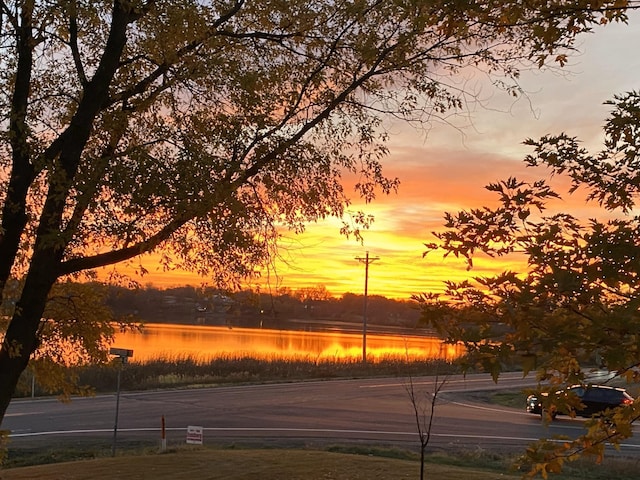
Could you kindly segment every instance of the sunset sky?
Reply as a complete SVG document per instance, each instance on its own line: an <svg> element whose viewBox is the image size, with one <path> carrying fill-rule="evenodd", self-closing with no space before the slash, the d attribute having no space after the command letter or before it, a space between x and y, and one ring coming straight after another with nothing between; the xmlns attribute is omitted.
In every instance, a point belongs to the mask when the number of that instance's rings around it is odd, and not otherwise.
<svg viewBox="0 0 640 480"><path fill-rule="evenodd" d="M525 138L565 132L580 137L591 151L600 149L603 124L610 108L602 104L618 93L639 88L640 58L634 50L640 43L640 15L632 15L629 25L610 25L580 39L580 51L561 72L523 72L521 84L529 96L515 101L484 82L479 75L467 78L467 84L476 87L486 106L472 105L471 116L450 119L458 128L436 124L427 134L400 124L390 125L390 156L385 162L386 176L401 178L399 193L381 197L365 208L377 218L371 229L365 232L364 244L339 236L339 220L310 225L303 235L285 234L282 253L284 259L268 277L272 289L284 286L292 289L323 284L335 296L348 292L362 294L365 267L354 258L364 257L366 252L379 258L369 268L369 294L406 299L416 293L442 290L444 280L486 275L510 267L507 259L476 258L474 271L468 272L462 259L443 259L441 253L432 253L423 259L424 243L435 240L431 232L441 228L444 213L491 204L495 197L483 188L488 183L514 176L524 179L547 178L546 170L525 169L522 159L531 149L521 144ZM181 272L165 273L149 268L150 272L142 281L162 287L190 284L199 286L204 280ZM558 210L584 217L593 209L578 196L565 196L554 205ZM354 210L360 207L354 198ZM245 286L256 288L254 282Z"/></svg>

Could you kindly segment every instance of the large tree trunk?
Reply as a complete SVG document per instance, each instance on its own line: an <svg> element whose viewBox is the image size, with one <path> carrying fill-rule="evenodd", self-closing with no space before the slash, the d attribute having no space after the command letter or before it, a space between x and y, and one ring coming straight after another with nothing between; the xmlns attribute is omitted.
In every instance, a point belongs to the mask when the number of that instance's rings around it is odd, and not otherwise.
<svg viewBox="0 0 640 480"><path fill-rule="evenodd" d="M67 206L66 202L94 121L108 97L110 85L119 64L119 60L127 39L126 34L128 25L142 14L145 9L134 9L130 3L122 0L116 0L113 4L111 26L102 57L94 75L84 86L82 99L67 129L57 137L43 154L49 165L49 191L39 220L33 254L23 290L16 306L0 350L0 420L1 424L22 373L27 367L30 357L38 347L38 331L49 293L54 283L61 274L60 266L66 246L73 232L65 232L62 219ZM11 221L15 231L0 240L0 294L14 261L17 242L21 237L24 224L24 208L28 183L33 177L34 172L29 169L28 148L24 135L13 143L14 163L23 170L13 172L15 187L8 194L18 196L18 200L4 203L17 211L13 216L3 216L3 221ZM22 80L18 86L24 87L21 95L15 95L13 106L17 118L23 121L26 110L33 47L27 40L31 39L31 16L34 2L27 2L22 10L23 32L25 38L20 56L23 74L17 78ZM24 125L16 120L11 123L12 132L17 135L24 132Z"/></svg>
<svg viewBox="0 0 640 480"><path fill-rule="evenodd" d="M16 49L19 53L14 84L14 90L11 99L11 110L9 120L9 135L12 153L12 167L4 204L1 214L0 254L0 299L3 293L20 247L20 239L28 220L26 209L28 191L36 171L31 161L31 154L28 140L27 113L32 72L33 56L32 14L34 5L32 1L23 3L21 17L21 26L18 30Z"/></svg>
<svg viewBox="0 0 640 480"><path fill-rule="evenodd" d="M26 368L31 356L39 346L38 331L49 292L57 277L55 267L57 260L53 258L49 258L30 270L24 288L6 332L4 340L0 349L0 426L4 417L21 375Z"/></svg>

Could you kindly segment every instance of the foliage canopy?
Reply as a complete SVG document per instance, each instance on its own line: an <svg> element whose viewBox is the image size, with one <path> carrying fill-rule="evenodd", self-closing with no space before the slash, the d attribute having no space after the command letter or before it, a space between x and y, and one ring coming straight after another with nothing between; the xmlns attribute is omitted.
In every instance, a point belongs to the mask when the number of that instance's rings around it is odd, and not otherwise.
<svg viewBox="0 0 640 480"><path fill-rule="evenodd" d="M612 111L604 126L605 138L603 149L594 154L588 152L576 138L563 134L524 141L534 149L524 160L528 166L547 166L553 175L569 175L572 193L579 188L588 191L588 198L602 207L603 219L579 219L567 213L546 214L548 200L559 196L543 181L528 183L513 178L486 186L499 196L498 207L477 209L446 215L447 230L436 235L439 241L428 246L466 259L470 266L476 253L500 256L518 253L527 256L527 272L506 272L490 278L475 278L476 282L451 283L447 285L447 300L430 294L422 296L424 320L437 328L452 341L463 341L469 350L468 366L481 366L497 379L504 364L519 364L525 373L535 370L542 389L551 392L546 402L555 402L560 410L575 406L577 398L563 400L554 394L561 385L588 383L590 370L606 369L629 382L640 383L640 218L636 214L640 181L640 92L632 91L615 97L609 103ZM577 440L560 443L541 442L528 451L536 472L546 473L559 470L563 462L584 454L602 457L606 443L617 445L632 434L631 423L640 418L640 400L613 413L607 418L597 418L587 422L588 432Z"/></svg>

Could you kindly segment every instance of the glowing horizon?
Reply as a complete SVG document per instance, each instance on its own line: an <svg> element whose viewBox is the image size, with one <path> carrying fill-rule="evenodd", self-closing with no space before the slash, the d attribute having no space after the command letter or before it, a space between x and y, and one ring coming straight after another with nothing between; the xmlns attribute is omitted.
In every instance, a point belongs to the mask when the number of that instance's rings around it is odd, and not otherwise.
<svg viewBox="0 0 640 480"><path fill-rule="evenodd" d="M453 125L434 124L427 134L396 123L389 125L391 155L385 162L385 175L400 178L401 184L398 194L380 197L371 204L363 206L354 200L353 211L362 208L376 217L371 229L364 232L364 244L339 236L340 222L334 219L310 225L302 235L285 234L281 252L283 260L276 263L276 270L258 281L247 282L244 286L253 288L260 283L263 289L285 287L293 289L322 285L336 297L348 292L361 294L364 287L364 266L354 258L369 254L381 258L369 268L369 294L401 299L427 291L443 291L443 280L460 280L499 273L507 269L522 271L523 265L508 258L489 258L480 254L474 261L474 270L467 271L464 259L443 259L441 253L433 252L423 259L424 243L435 240L431 232L442 229L444 213L493 204L495 196L483 189L486 184L513 176L530 180L549 177L545 169L527 169L522 160L532 150L521 143L526 139L564 132L579 137L585 147L594 152L599 150L603 135L601 127L611 107L602 104L619 93L636 88L635 79L640 75L640 58L625 53L624 46L640 43L640 28L633 23L640 16L632 11L629 25L609 25L584 38L580 54L573 57L571 64L560 72L523 71L520 82L527 95L515 100L483 83L483 78L466 78L477 85L478 96L468 115L450 118ZM188 284L196 286L207 283L205 279L183 272L163 272L145 257L144 263L150 273L137 280L163 288ZM586 204L582 196L564 196L565 191L560 189L563 199L553 203L557 209L584 218L597 215L595 206Z"/></svg>

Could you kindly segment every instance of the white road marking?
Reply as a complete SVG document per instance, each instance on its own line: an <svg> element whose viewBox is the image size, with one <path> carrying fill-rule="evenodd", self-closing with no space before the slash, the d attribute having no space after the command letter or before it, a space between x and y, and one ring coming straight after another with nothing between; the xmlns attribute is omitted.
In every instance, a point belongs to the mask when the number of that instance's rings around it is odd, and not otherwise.
<svg viewBox="0 0 640 480"><path fill-rule="evenodd" d="M351 430L312 428L261 428L239 427L204 427L204 431L215 432L260 433L317 433L372 435L395 436L410 436L414 437L418 435L415 431L410 432L375 430ZM533 442L539 440L539 438L533 437L519 437L484 435L458 434L448 434L432 433L430 436L444 438L455 438L488 440ZM18 438L44 436L101 433L112 433L113 429L91 429L87 430L64 430L44 432L20 433L12 434L8 435L13 438ZM131 428L129 429L119 429L118 432L160 432L161 428ZM620 447L640 449L640 445L632 444L620 444ZM165 431L182 431L187 432L187 427L181 428L166 428Z"/></svg>

